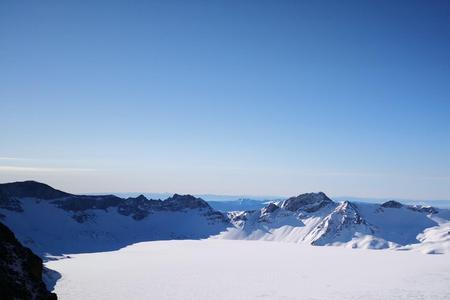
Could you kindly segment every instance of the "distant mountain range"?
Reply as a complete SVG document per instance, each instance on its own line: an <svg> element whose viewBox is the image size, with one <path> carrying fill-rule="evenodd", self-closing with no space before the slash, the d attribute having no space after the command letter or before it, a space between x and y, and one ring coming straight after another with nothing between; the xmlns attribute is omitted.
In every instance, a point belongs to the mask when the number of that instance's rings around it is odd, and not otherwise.
<svg viewBox="0 0 450 300"><path fill-rule="evenodd" d="M206 201L215 209L222 211L250 210L264 207L268 203L287 199L289 197L277 196L263 196L241 195L228 195L206 194L194 194L195 197L198 197ZM450 208L450 200L435 200L431 199L427 200L418 200L398 198L374 198L366 197L344 196L335 196L330 198L337 202L349 201L353 202L370 203L377 203L381 204L388 201L393 200L404 204L413 205L433 206L441 208ZM165 199L171 197L174 193L153 193L149 192L143 193L138 193L130 192L128 193L110 193L122 198L136 197L142 195L149 199ZM88 195L103 195L106 193L96 193Z"/></svg>
<svg viewBox="0 0 450 300"><path fill-rule="evenodd" d="M328 245L376 249L388 248L405 250L418 248L427 253L442 253L450 250L450 210L423 205L405 205L396 201L388 201L382 204L349 201L335 202L323 193L309 193L273 202L250 200L219 202L208 202L190 195L174 195L164 200L151 200L142 195L126 198L110 195L76 195L57 190L45 184L31 181L0 184L0 221L12 229L22 243L46 259L63 254L114 250L136 242L175 239L202 239L206 238L263 240L299 242L320 246ZM235 206L230 213L231 205Z"/></svg>
<svg viewBox="0 0 450 300"><path fill-rule="evenodd" d="M403 204L414 205L433 206L441 208L450 208L450 200L415 200L409 199L387 198L371 198L365 197L343 196L339 196L337 197L332 197L333 200L338 202L347 201L355 202L370 203L378 203L380 204L392 200L403 203Z"/></svg>

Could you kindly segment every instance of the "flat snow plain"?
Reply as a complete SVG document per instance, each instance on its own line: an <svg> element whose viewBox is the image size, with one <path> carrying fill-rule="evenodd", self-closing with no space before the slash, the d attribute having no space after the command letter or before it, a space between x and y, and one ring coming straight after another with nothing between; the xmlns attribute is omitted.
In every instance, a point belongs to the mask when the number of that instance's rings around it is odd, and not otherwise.
<svg viewBox="0 0 450 300"><path fill-rule="evenodd" d="M61 273L62 277L56 284L55 290L60 300L143 299L241 300L257 299L450 299L450 255L426 255L416 251L403 251L350 249L338 247L317 247L299 244L278 242L224 240L208 239L203 240L163 241L138 243L116 251L74 255L67 259L46 262L46 266Z"/></svg>

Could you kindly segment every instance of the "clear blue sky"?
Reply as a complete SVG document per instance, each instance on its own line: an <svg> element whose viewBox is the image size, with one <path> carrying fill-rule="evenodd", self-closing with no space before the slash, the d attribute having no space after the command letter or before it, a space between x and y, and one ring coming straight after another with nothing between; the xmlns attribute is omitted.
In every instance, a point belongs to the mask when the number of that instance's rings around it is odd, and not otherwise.
<svg viewBox="0 0 450 300"><path fill-rule="evenodd" d="M331 195L450 199L450 1L0 1L0 182L35 179L72 192L118 192L141 191L192 193L291 195L321 190Z"/></svg>

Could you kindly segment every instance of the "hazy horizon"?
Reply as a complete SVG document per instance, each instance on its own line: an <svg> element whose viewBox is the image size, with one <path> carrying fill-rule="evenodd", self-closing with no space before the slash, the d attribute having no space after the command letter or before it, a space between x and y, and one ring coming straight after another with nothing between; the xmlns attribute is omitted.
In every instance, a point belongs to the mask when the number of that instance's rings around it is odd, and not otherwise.
<svg viewBox="0 0 450 300"><path fill-rule="evenodd" d="M279 195L249 194L227 194L205 193L185 193L178 191L169 192L169 191L158 192L152 191L98 191L94 192L88 191L78 191L76 192L49 185L56 189L75 194L84 195L107 195L112 194L121 197L136 197L140 195L144 195L149 199L165 199L177 194L192 194L193 196L202 198L207 201L232 201L245 199L262 201L281 200L307 193L315 193L322 192L335 201L342 201L346 200L351 201L374 202L380 203L386 201L393 200L403 202L407 204L410 202L424 203L431 202L450 202L450 199L441 199L425 198L421 199L417 198L385 197L372 197L353 195L334 195L321 190L313 191L300 191L294 194ZM0 182L0 184L10 183L12 182ZM45 181L40 183L48 184ZM19 182L28 180L18 180Z"/></svg>

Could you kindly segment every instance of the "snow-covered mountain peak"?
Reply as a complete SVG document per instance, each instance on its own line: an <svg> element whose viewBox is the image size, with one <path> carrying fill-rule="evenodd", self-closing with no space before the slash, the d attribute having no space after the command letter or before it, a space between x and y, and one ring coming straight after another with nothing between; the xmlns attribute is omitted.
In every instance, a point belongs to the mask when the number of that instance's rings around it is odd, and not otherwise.
<svg viewBox="0 0 450 300"><path fill-rule="evenodd" d="M324 218L310 234L310 240L313 245L324 245L339 242L346 242L351 240L357 234L370 235L374 233L374 228L363 218L356 205L348 201L344 201L337 206L334 211Z"/></svg>
<svg viewBox="0 0 450 300"><path fill-rule="evenodd" d="M334 211L334 213L338 213L346 217L351 216L352 216L354 220L358 223L363 222L359 219L361 219L360 213L359 213L358 209L355 204L349 201L344 201L338 205Z"/></svg>

